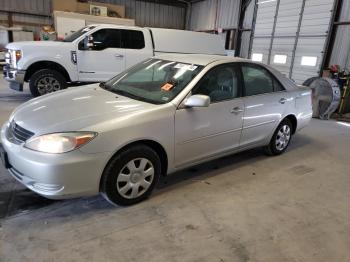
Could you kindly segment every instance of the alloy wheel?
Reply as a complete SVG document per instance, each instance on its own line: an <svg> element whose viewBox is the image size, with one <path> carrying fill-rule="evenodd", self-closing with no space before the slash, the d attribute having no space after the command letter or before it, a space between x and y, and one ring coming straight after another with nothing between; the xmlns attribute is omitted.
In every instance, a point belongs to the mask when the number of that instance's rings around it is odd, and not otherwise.
<svg viewBox="0 0 350 262"><path fill-rule="evenodd" d="M56 78L48 76L46 76L40 79L39 80L37 84L37 88L40 94L41 95L42 95L56 91L60 90L61 88L61 86L59 82Z"/></svg>

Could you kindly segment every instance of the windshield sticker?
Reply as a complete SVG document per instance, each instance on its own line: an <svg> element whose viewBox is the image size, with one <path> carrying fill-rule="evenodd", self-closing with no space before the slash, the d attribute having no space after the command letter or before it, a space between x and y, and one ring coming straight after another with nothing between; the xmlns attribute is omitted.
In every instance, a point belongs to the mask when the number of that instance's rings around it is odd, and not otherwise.
<svg viewBox="0 0 350 262"><path fill-rule="evenodd" d="M169 90L173 89L174 85L170 83L167 83L165 84L161 87L162 92L163 91L171 91Z"/></svg>
<svg viewBox="0 0 350 262"><path fill-rule="evenodd" d="M174 68L187 70L194 71L197 67L198 66L192 65L179 63L175 65Z"/></svg>

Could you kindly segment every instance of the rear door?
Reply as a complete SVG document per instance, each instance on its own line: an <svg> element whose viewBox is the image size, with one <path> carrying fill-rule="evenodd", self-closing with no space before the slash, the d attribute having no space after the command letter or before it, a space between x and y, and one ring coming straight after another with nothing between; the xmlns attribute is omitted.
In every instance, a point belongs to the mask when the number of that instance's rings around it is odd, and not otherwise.
<svg viewBox="0 0 350 262"><path fill-rule="evenodd" d="M262 66L250 63L241 63L244 87L243 98L245 109L243 120L243 127L241 141L241 145L242 147L254 144L265 143L275 129L277 124L281 119L288 107L293 105L294 101L292 96L288 93L274 76L266 69Z"/></svg>
<svg viewBox="0 0 350 262"><path fill-rule="evenodd" d="M125 61L125 69L126 69L148 58L153 56L153 48L151 45L151 41L148 31L142 30L144 31L138 30L130 30L122 29L121 34L122 48L124 49ZM148 33L146 36L145 33L146 32Z"/></svg>
<svg viewBox="0 0 350 262"><path fill-rule="evenodd" d="M180 108L176 111L175 118L175 161L177 166L185 165L188 163L199 161L207 157L214 156L231 150L239 146L242 126L242 121L244 106L241 96L241 90L239 68L233 65L227 64L215 68L208 72L196 86L192 89L192 94L200 94L209 96L211 100L209 107L193 108Z"/></svg>

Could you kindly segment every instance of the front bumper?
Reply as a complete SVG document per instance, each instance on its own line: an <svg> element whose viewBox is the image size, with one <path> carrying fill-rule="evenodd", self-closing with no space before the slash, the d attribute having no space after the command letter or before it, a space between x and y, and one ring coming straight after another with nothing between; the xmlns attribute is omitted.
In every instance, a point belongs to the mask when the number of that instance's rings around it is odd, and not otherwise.
<svg viewBox="0 0 350 262"><path fill-rule="evenodd" d="M3 68L3 73L4 79L8 81L10 84L10 88L19 91L23 91L23 87L25 75L26 70L21 70L12 68L8 65L5 65Z"/></svg>
<svg viewBox="0 0 350 262"><path fill-rule="evenodd" d="M102 153L94 154L84 153L79 150L75 150L67 153L59 154L50 154L42 153L27 149L21 144L14 144L7 139L5 133L7 122L1 130L1 139L2 145L7 154L7 158L9 163L9 171L14 178L33 191L45 197L53 199L62 199L82 196L95 195L99 193L99 189L100 179L104 168L110 156L110 153Z"/></svg>

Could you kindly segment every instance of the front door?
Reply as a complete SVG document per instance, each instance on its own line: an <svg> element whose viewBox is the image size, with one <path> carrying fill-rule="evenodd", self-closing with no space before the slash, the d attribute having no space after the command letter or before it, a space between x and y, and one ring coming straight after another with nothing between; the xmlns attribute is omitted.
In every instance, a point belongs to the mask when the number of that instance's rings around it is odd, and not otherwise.
<svg viewBox="0 0 350 262"><path fill-rule="evenodd" d="M125 66L125 52L123 48L121 48L121 34L119 29L105 28L92 33L93 41L93 46L88 50L80 50L81 48L77 51L77 62L79 78L79 81L86 82L91 82L106 81L124 70ZM78 44L82 46L82 42Z"/></svg>
<svg viewBox="0 0 350 262"><path fill-rule="evenodd" d="M219 66L209 71L193 89L191 94L202 94L210 97L211 103L209 107L195 108L180 108L176 111L175 118L175 163L178 167L229 151L239 146L242 126L242 121L244 105L240 97L241 91L239 77L239 72L235 66L229 64Z"/></svg>

